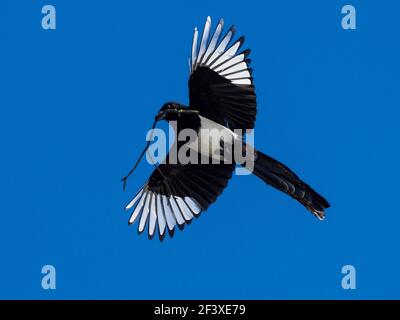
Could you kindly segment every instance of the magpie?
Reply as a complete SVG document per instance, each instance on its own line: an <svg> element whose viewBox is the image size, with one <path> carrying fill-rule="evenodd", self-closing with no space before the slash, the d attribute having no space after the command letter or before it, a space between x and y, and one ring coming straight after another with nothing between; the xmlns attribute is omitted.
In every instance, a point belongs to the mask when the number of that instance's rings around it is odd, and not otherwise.
<svg viewBox="0 0 400 320"><path fill-rule="evenodd" d="M238 130L254 129L257 111L256 97L249 57L250 49L240 50L244 42L244 36L233 41L236 30L234 25L223 34L224 23L223 18L219 21L211 35L211 18L208 16L200 39L198 29L194 29L189 67L190 73L188 84L189 90L189 107L173 101L163 105L155 118L153 129L159 120L176 121L176 135L184 129L191 129L198 132L202 129L214 129L208 132L216 132L223 136L232 137L231 141L244 140L242 135L234 133ZM157 229L160 240L164 239L167 233L172 237L176 226L181 230L216 201L226 187L236 167L236 162L223 161L224 140L219 144L210 145L210 139L198 139L192 145L200 157L209 157L208 163L190 163L174 162L168 157L158 165L147 181L128 204L125 210L132 210L129 225L138 220L138 232L143 233L147 225L149 239L153 238ZM253 148L253 162L252 173L271 186L295 199L319 219L323 220L325 216L325 209L330 206L326 200L298 177L295 173L282 163ZM136 167L149 146L150 140L136 164L127 176L122 179L124 186L128 177ZM213 162L214 158L222 160L218 163ZM176 142L180 148L184 142Z"/></svg>

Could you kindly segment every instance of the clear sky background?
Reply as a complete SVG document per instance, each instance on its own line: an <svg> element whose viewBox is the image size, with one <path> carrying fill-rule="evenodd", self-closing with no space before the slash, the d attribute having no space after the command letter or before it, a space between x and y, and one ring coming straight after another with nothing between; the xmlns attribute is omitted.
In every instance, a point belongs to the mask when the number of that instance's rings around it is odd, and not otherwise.
<svg viewBox="0 0 400 320"><path fill-rule="evenodd" d="M357 30L342 30L341 9L348 1L181 1L7 1L0 2L0 216L0 298L60 299L65 298L181 299L194 298L225 299L340 298L400 298L399 214L399 93L400 55L398 14L400 5L394 1L350 1L357 9ZM239 35L246 35L246 47L250 48L259 108L255 137L257 147L290 167L331 202L326 221L320 222L294 200L272 189L253 176L235 176L219 200L206 212L183 231L161 243L137 234L137 226L127 226L129 215L122 208L152 171L152 167L144 162L129 181L127 191L122 193L121 177L128 171L143 147L145 136L160 106L169 99L187 103L188 56L194 26L202 28L208 14L215 22L222 16L227 25L236 24ZM55 265L57 272L57 290L46 291L41 288L41 267L47 264ZM41 29L41 7L46 4L56 5L57 30ZM357 290L343 290L341 268L349 263L357 269Z"/></svg>

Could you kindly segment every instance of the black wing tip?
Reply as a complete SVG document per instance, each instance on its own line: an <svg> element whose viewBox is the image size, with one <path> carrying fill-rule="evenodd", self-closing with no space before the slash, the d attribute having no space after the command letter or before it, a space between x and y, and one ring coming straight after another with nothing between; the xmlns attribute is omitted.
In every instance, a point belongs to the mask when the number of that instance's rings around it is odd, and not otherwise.
<svg viewBox="0 0 400 320"><path fill-rule="evenodd" d="M237 30L235 25L233 25L229 28L228 32L231 31L232 33L232 38L233 36L236 32Z"/></svg>
<svg viewBox="0 0 400 320"><path fill-rule="evenodd" d="M247 58L251 52L251 49L247 49L243 50L240 54L243 54L245 58Z"/></svg>
<svg viewBox="0 0 400 320"><path fill-rule="evenodd" d="M163 242L166 236L166 232L163 233L165 234L160 234L159 232L159 241L162 242Z"/></svg>
<svg viewBox="0 0 400 320"><path fill-rule="evenodd" d="M168 233L170 237L170 238L174 238L173 237L175 233L175 229L174 227L171 231L168 227L167 230L168 228Z"/></svg>
<svg viewBox="0 0 400 320"><path fill-rule="evenodd" d="M179 229L179 230L183 231L185 227L185 223L181 224L177 224L177 225Z"/></svg>

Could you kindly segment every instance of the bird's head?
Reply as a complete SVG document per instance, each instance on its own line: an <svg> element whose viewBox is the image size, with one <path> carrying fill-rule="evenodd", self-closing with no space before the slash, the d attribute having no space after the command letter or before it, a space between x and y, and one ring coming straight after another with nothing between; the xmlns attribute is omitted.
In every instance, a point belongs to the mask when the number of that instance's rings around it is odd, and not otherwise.
<svg viewBox="0 0 400 320"><path fill-rule="evenodd" d="M174 121L178 120L179 117L184 114L188 114L199 113L195 110L191 110L180 104L175 102L168 102L163 105L160 109L156 117L157 121L161 120Z"/></svg>
<svg viewBox="0 0 400 320"><path fill-rule="evenodd" d="M176 120L178 117L178 113L185 108L181 105L177 103L172 102L168 102L163 105L160 109L157 116L156 117L157 120L168 120L166 121Z"/></svg>

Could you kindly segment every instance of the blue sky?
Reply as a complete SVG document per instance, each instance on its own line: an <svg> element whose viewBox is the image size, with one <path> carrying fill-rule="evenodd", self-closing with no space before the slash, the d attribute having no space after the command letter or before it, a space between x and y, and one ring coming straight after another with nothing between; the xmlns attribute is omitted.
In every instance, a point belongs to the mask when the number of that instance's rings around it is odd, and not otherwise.
<svg viewBox="0 0 400 320"><path fill-rule="evenodd" d="M57 299L193 299L309 299L400 298L399 213L397 205L400 155L398 145L400 50L398 38L400 5L392 1L350 1L357 11L357 30L341 29L343 1L204 1L193 3L173 1L5 1L0 4L0 137L1 142L0 183L0 298ZM172 239L162 243L137 235L136 227L127 227L128 215L122 208L154 169L144 162L129 181L127 192L123 192L120 180L134 162L144 143L145 136L159 107L166 101L175 100L187 103L187 64L193 28L202 26L208 14L216 20L223 16L227 25L236 24L239 33L246 36L246 46L250 48L259 108L255 137L257 147L288 165L331 202L326 221L320 222L295 201L265 185L253 176L235 176L220 198L208 211ZM41 267L49 263L57 269L57 290L46 291L41 288ZM57 12L57 30L41 29L41 7L46 4L55 5ZM357 269L357 290L343 290L341 268L349 263Z"/></svg>

